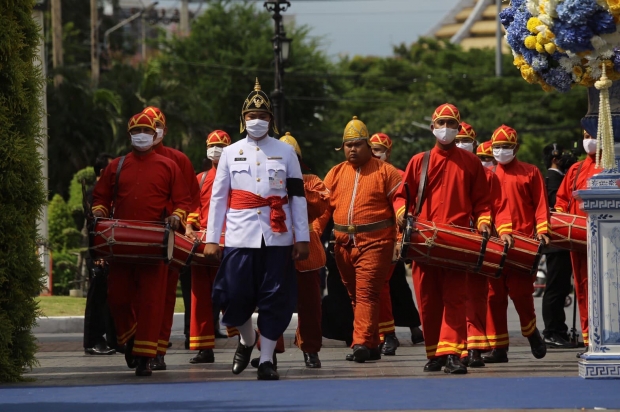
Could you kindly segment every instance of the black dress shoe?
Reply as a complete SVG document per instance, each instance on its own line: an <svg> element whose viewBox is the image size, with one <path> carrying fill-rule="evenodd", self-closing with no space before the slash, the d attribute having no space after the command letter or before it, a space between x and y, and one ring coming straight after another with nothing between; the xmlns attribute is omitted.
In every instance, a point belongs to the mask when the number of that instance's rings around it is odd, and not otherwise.
<svg viewBox="0 0 620 412"><path fill-rule="evenodd" d="M136 357L132 354L134 343L134 338L132 337L133 338L129 339L125 345L125 352L124 354L127 366L131 369L136 368L137 366L137 362Z"/></svg>
<svg viewBox="0 0 620 412"><path fill-rule="evenodd" d="M547 347L540 334L539 330L536 328L533 334L530 336L528 338L533 356L537 359L541 359L545 357L547 351Z"/></svg>
<svg viewBox="0 0 620 412"><path fill-rule="evenodd" d="M151 358L143 357L136 357L137 359L136 363L137 363L135 374L137 376L151 376L152 374L151 362L152 360Z"/></svg>
<svg viewBox="0 0 620 412"><path fill-rule="evenodd" d="M267 361L262 363L258 366L257 377L258 380L279 380L279 375L272 362Z"/></svg>
<svg viewBox="0 0 620 412"><path fill-rule="evenodd" d="M110 347L105 342L101 342L90 348L85 349L85 353L92 355L112 355L116 353L116 350Z"/></svg>
<svg viewBox="0 0 620 412"><path fill-rule="evenodd" d="M151 360L150 365L152 370L166 370L167 366L164 359L164 355L156 355L156 357Z"/></svg>
<svg viewBox="0 0 620 412"><path fill-rule="evenodd" d="M255 346L258 341L258 334L259 333L255 332L255 340L254 344L250 346L246 346L242 344L239 337L238 345L233 359L232 372L234 374L240 374L247 367L250 362L252 352Z"/></svg>
<svg viewBox="0 0 620 412"><path fill-rule="evenodd" d="M394 356L397 349L400 345L395 333L390 334L386 334L384 337L384 342L381 348L381 354L388 356Z"/></svg>
<svg viewBox="0 0 620 412"><path fill-rule="evenodd" d="M586 354L588 351L588 346L585 346L585 350L582 352L578 352L576 356L579 360L580 359L582 355Z"/></svg>
<svg viewBox="0 0 620 412"><path fill-rule="evenodd" d="M412 344L416 344L424 342L424 338L423 333L418 326L414 328L411 328L411 336Z"/></svg>
<svg viewBox="0 0 620 412"><path fill-rule="evenodd" d="M321 368L321 362L319 358L318 353L309 353L303 352L304 357L304 361L307 368Z"/></svg>
<svg viewBox="0 0 620 412"><path fill-rule="evenodd" d="M424 367L424 372L434 372L441 371L444 366L445 366L446 362L446 357L444 356L442 357L437 357L429 359L425 366Z"/></svg>
<svg viewBox="0 0 620 412"><path fill-rule="evenodd" d="M260 361L260 357L255 357L257 358L253 358L250 363L252 367L257 368L258 368ZM277 369L277 358L275 350L272 357L273 361L273 366L276 371Z"/></svg>
<svg viewBox="0 0 620 412"><path fill-rule="evenodd" d="M498 348L492 350L488 353L482 356L483 363L507 363L508 361L507 353L507 349Z"/></svg>
<svg viewBox="0 0 620 412"><path fill-rule="evenodd" d="M455 355L448 355L447 358L446 364L444 368L444 373L455 374L467 374L467 367L462 364L459 356Z"/></svg>
<svg viewBox="0 0 620 412"><path fill-rule="evenodd" d="M171 348L172 347L172 343L170 340L167 345L167 348Z"/></svg>
<svg viewBox="0 0 620 412"><path fill-rule="evenodd" d="M548 348L575 348L576 346L571 342L565 339L559 334L553 334L544 338L544 342Z"/></svg>
<svg viewBox="0 0 620 412"><path fill-rule="evenodd" d="M468 361L464 362L463 361L461 362L466 366L468 366L474 368L482 367L486 366L482 358L480 350L468 350L468 354L467 358L464 358Z"/></svg>
<svg viewBox="0 0 620 412"><path fill-rule="evenodd" d="M366 346L362 345L354 345L353 352L353 361L359 363L363 363L370 358L370 351Z"/></svg>
<svg viewBox="0 0 620 412"><path fill-rule="evenodd" d="M368 359L370 361L376 361L381 359L381 351L377 348L370 348L369 351L370 355Z"/></svg>
<svg viewBox="0 0 620 412"><path fill-rule="evenodd" d="M189 360L190 364L209 363L214 363L214 354L213 349L203 349L205 350L200 350L197 355Z"/></svg>

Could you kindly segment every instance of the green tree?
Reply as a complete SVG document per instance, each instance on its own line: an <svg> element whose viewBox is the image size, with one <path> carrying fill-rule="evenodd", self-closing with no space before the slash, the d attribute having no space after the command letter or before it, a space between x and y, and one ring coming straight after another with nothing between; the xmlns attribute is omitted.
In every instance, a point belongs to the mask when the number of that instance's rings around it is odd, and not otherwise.
<svg viewBox="0 0 620 412"><path fill-rule="evenodd" d="M0 202L2 209L0 216L0 382L12 382L21 380L24 369L35 365L36 342L31 330L35 324L39 311L34 298L40 291L43 272L39 259L36 255L37 245L36 220L45 201L41 171L41 159L36 150L43 137L39 122L42 115L39 102L43 81L40 71L32 64L37 55L39 28L32 18L33 0L0 2Z"/></svg>

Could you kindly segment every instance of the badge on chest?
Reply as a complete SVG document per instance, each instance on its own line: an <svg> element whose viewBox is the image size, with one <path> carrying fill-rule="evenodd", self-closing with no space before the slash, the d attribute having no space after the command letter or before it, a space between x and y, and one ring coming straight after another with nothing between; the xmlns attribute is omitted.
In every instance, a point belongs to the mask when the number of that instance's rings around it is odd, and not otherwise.
<svg viewBox="0 0 620 412"><path fill-rule="evenodd" d="M269 181L270 189L283 189L284 187L284 179L278 175L277 171L274 176L269 176Z"/></svg>

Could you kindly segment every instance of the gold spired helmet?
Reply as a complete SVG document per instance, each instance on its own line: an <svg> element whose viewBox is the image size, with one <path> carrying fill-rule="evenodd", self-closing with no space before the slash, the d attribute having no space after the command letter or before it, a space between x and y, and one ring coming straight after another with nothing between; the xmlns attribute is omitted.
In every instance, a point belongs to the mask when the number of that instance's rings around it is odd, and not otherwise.
<svg viewBox="0 0 620 412"><path fill-rule="evenodd" d="M340 148L335 149L340 151L344 146L347 141L364 140L368 141L370 137L367 127L362 121L357 118L357 116L353 116L352 120L348 122L345 128L343 135L343 142Z"/></svg>
<svg viewBox="0 0 620 412"><path fill-rule="evenodd" d="M258 78L256 78L254 89L245 100L242 107L241 116L240 132L245 131L245 121L244 117L247 112L264 112L270 114L272 119L271 121L273 129L276 134L279 134L275 124L271 101L265 92L261 88Z"/></svg>

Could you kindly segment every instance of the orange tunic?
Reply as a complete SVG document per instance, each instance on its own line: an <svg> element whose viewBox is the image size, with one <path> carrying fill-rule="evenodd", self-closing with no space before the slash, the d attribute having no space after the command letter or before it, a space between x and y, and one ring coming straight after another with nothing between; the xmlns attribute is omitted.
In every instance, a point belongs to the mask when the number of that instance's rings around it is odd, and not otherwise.
<svg viewBox="0 0 620 412"><path fill-rule="evenodd" d="M335 224L344 225L358 225L375 223L395 217L391 206L394 196L402 180L401 176L396 168L387 163L372 157L365 165L356 168L347 161L339 164L332 168L325 178L325 185L330 191L330 206ZM358 248L362 249L379 240L395 240L395 226L383 229L352 235L336 231L336 242L344 244L348 243L350 238Z"/></svg>
<svg viewBox="0 0 620 412"><path fill-rule="evenodd" d="M304 174L303 179L308 212L308 220L310 222L310 253L308 259L301 261L296 261L295 265L298 272L305 272L319 269L325 266L326 260L325 252L320 237L325 225L321 225L320 217L328 210L329 204L329 194L324 184L318 176L310 174Z"/></svg>
<svg viewBox="0 0 620 412"><path fill-rule="evenodd" d="M595 155L589 155L586 159L571 166L567 172L556 195L556 200L555 209L560 212L573 214L583 216L587 216L585 212L580 209L579 204L573 197L573 190L581 190L587 188L587 180L594 175L601 172L603 169L596 168ZM580 171L577 177L577 170ZM577 180L575 185L575 179ZM582 165L580 170L580 165Z"/></svg>
<svg viewBox="0 0 620 412"><path fill-rule="evenodd" d="M513 231L529 236L536 234L546 234L548 230L548 222L549 206L542 175L536 166L515 159L506 165L498 165L496 171L504 193L509 201L512 218L512 225Z"/></svg>

